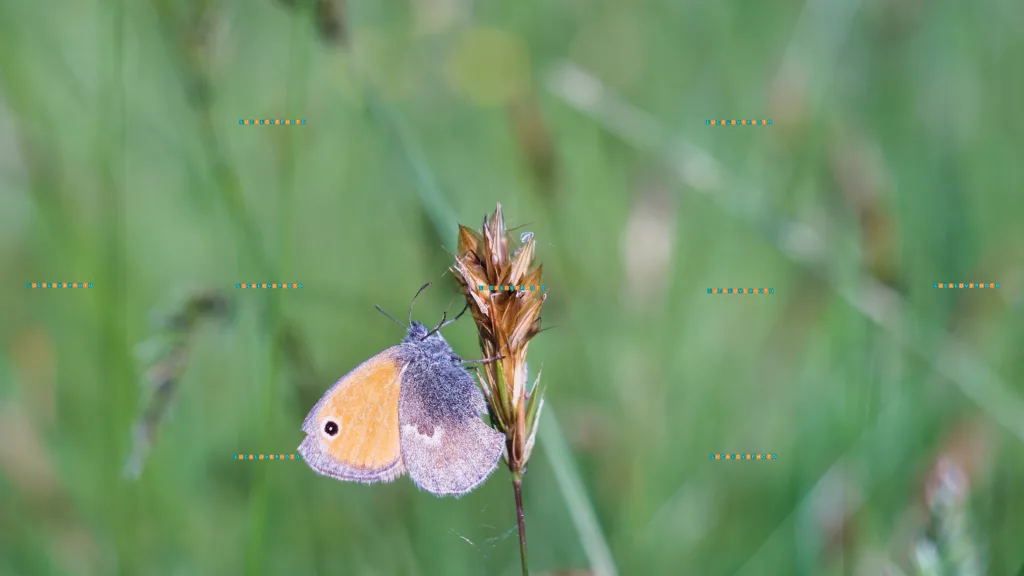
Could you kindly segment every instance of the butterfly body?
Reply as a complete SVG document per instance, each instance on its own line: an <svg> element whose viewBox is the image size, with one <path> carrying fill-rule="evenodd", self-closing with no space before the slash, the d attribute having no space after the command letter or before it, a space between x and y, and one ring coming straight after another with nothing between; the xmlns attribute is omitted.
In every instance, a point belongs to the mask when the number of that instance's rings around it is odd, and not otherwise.
<svg viewBox="0 0 1024 576"><path fill-rule="evenodd" d="M399 344L383 351L357 367L331 387L309 413L302 426L307 436L298 449L304 459L317 473L342 480L368 483L392 481L407 472L418 487L436 495L463 495L478 486L494 471L504 448L504 436L483 422L479 416L486 413L486 405L482 394L462 365L462 360L438 332L411 321L405 339Z"/></svg>

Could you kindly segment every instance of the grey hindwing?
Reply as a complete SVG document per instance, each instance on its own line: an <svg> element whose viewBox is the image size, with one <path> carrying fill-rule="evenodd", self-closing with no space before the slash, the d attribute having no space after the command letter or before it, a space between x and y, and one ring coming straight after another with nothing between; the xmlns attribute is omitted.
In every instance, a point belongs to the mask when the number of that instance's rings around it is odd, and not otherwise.
<svg viewBox="0 0 1024 576"><path fill-rule="evenodd" d="M437 495L459 495L467 493L485 480L496 467L504 446L504 436L485 423L477 414L486 410L483 396L470 375L454 359L414 353L418 356L410 363L403 376L399 404L399 417L403 460L412 480L422 489Z"/></svg>

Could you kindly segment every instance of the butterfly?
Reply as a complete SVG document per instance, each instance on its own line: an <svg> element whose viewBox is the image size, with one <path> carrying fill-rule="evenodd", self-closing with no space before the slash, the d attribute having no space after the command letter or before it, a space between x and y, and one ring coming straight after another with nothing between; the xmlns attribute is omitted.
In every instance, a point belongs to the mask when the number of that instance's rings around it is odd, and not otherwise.
<svg viewBox="0 0 1024 576"><path fill-rule="evenodd" d="M484 482L496 468L504 449L505 436L488 425L480 418L488 413L485 399L459 357L440 333L440 329L459 318L446 321L447 313L433 330L412 320L412 305L407 326L378 309L408 331L402 342L379 353L358 366L335 383L311 410L303 422L302 429L306 435L298 449L305 462L317 473L345 481L369 483L394 481L406 472L419 488L438 496L466 494Z"/></svg>

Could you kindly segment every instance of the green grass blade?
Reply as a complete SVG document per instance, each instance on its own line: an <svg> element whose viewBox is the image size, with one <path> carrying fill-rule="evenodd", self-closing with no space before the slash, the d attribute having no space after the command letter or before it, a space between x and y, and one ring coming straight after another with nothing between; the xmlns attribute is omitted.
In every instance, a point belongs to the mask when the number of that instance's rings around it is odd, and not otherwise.
<svg viewBox="0 0 1024 576"><path fill-rule="evenodd" d="M593 507L586 493L579 471L575 466L572 454L553 410L550 406L542 415L544 422L539 431L547 457L563 495L593 572L596 576L615 576L617 571L611 551L598 521Z"/></svg>

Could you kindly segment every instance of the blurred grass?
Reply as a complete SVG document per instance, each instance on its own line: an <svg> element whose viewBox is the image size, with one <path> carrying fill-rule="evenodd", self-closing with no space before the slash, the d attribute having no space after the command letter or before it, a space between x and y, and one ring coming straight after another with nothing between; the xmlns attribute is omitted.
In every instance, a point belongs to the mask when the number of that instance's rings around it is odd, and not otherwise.
<svg viewBox="0 0 1024 576"><path fill-rule="evenodd" d="M527 3L468 6L457 0L385 5L348 1L349 45L328 46L317 37L313 11L265 2L7 3L0 5L0 256L5 279L0 299L0 574L218 573L515 574L518 569L508 477L499 471L482 489L460 500L431 499L406 481L369 488L320 479L300 464L233 462L235 452L291 452L301 439L300 420L333 379L402 336L372 306L400 313L423 281L438 282L417 304L418 318L438 317L455 289L443 276L457 221L474 226L500 199L511 223L536 233L550 289L545 331L532 348L572 457L535 457L523 487L534 571L591 567L595 533L606 538L616 567L622 574L851 574L881 556L911 574L910 545L923 524L923 485L937 456L952 458L969 471L976 532L992 574L1014 574L1024 560L1024 452L1021 441L941 374L948 330L1022 398L1021 309L1024 120L1016 106L1024 90L1021 5L1007 0L973 3L870 0L859 3ZM136 485L120 478L144 388L132 347L152 334L149 314L185 292L243 282L302 281L302 292L238 293L235 324L198 333L176 405ZM695 179L679 181L654 157L674 152L637 146L546 87L545 72L568 60L593 74L672 137L698 146L717 160L731 185L717 195L698 194ZM538 183L531 146L507 108L533 101L553 141L557 179ZM902 304L884 328L843 296L874 276L896 288ZM821 231L819 265L802 265L767 225L783 219L809 223ZM316 375L298 369L280 339L295 332L307 343ZM771 298L707 297L709 286L774 286ZM708 453L775 452L776 463L708 463ZM772 117L772 128L707 128L705 118ZM25 291L24 281L94 281L93 291ZM1000 281L998 292L935 291L934 281ZM307 118L305 127L239 127L242 117ZM955 448L966 421L985 429L983 450ZM466 357L476 350L472 326L455 324L449 340ZM866 205L886 224L866 226ZM882 264L866 258L878 238ZM581 531L590 505L597 525Z"/></svg>

